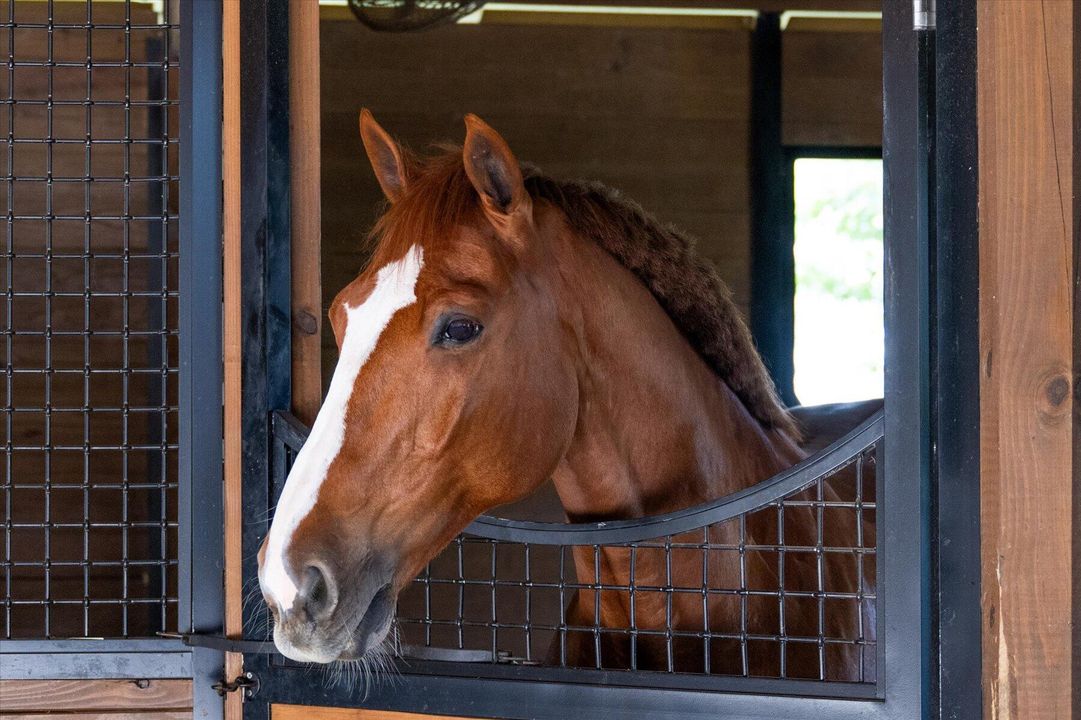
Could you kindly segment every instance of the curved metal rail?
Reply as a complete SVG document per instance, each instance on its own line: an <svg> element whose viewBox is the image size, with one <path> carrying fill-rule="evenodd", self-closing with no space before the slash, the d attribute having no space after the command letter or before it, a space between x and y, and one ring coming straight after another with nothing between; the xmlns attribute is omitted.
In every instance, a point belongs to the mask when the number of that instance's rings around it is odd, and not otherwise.
<svg viewBox="0 0 1081 720"><path fill-rule="evenodd" d="M880 410L842 438L826 448L786 470L745 489L710 502L670 513L623 520L587 523L566 523L522 521L483 515L474 520L462 533L472 536L495 540L541 545L603 545L642 542L691 531L730 520L778 501L821 478L827 477L853 461L865 450L871 447L883 437L884 413ZM299 450L307 436L307 428L290 414L278 411L274 418L274 435L294 452Z"/></svg>

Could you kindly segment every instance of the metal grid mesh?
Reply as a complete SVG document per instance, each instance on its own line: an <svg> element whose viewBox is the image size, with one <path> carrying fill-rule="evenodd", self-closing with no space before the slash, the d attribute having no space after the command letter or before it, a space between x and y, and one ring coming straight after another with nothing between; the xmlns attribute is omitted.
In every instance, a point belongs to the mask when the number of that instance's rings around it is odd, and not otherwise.
<svg viewBox="0 0 1081 720"><path fill-rule="evenodd" d="M652 541L583 547L534 545L460 535L399 598L398 625L403 643L433 647L488 650L493 661L556 667L789 678L873 683L876 679L875 584L876 559L874 470L877 446L870 447L837 472L767 506L691 532L660 537Z"/></svg>
<svg viewBox="0 0 1081 720"><path fill-rule="evenodd" d="M4 217L3 305L3 460L2 637L148 636L177 623L177 131L178 45L171 3L0 1L0 123Z"/></svg>

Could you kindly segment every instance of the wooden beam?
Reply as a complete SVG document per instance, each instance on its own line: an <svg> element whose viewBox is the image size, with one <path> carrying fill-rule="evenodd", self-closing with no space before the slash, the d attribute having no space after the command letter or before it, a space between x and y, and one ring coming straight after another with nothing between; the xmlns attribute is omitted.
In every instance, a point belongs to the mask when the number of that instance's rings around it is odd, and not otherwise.
<svg viewBox="0 0 1081 720"><path fill-rule="evenodd" d="M1073 3L1061 1L1021 2L982 0L977 5L980 247L981 445L981 490L984 716L995 719L1064 718L1074 716L1071 698L1071 597L1073 352L1072 63Z"/></svg>
<svg viewBox="0 0 1081 720"><path fill-rule="evenodd" d="M192 720L192 710L152 710L148 711L136 710L129 710L114 712L65 712L59 716L65 720ZM3 720L57 720L58 714L47 713L28 713L2 714Z"/></svg>
<svg viewBox="0 0 1081 720"><path fill-rule="evenodd" d="M446 716L440 716L377 710L319 707L293 705L273 704L271 708L271 720L468 720L467 718Z"/></svg>
<svg viewBox="0 0 1081 720"><path fill-rule="evenodd" d="M225 614L225 632L227 637L243 637L242 603L243 591L242 566L242 402L241 385L243 332L241 318L241 186L240 33L239 2L225 2L223 6L223 161L223 274L224 450ZM232 693L225 698L225 720L242 720L243 710L241 693ZM236 678L243 670L243 655L236 653L226 653L226 678Z"/></svg>
<svg viewBox="0 0 1081 720"><path fill-rule="evenodd" d="M190 718L192 703L192 685L190 680L142 680L107 679L103 680L0 680L0 714L6 718L9 714L22 713L118 712L128 710L152 711L175 710L187 710Z"/></svg>
<svg viewBox="0 0 1081 720"><path fill-rule="evenodd" d="M291 174L291 261L292 283L292 398L294 414L309 425L313 422L322 398L321 373L321 336L322 314L321 281L321 204L320 168L321 136L319 7L317 3L291 2L289 6L290 138Z"/></svg>

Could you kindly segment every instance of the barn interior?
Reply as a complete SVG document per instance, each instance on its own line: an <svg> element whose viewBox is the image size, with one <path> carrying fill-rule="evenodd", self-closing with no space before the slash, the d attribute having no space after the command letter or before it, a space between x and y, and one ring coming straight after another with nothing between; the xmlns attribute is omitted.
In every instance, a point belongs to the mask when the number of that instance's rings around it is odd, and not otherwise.
<svg viewBox="0 0 1081 720"><path fill-rule="evenodd" d="M325 388L338 353L324 318L331 299L366 264L366 235L384 204L357 134L357 111L368 106L390 132L415 149L463 139L463 114L476 112L505 136L518 157L558 177L601 180L695 237L728 283L785 388L791 386L791 340L776 342L776 328L791 322L792 287L777 299L773 275L791 265L792 198L783 191L796 156L874 157L882 145L881 37L875 2L823 0L774 6L770 2L715 3L706 8L493 3L455 23L417 33L378 33L360 24L344 4L321 4L318 124L321 152L314 176L320 204L306 213L320 230L315 275L297 280L316 298L315 322L293 329L320 338L313 383ZM88 4L19 2L12 11L21 25L0 39L0 55L17 48L20 64L0 76L0 133L13 139L3 159L8 222L4 309L7 350L4 580L8 589L4 637L145 636L174 627L177 598L177 160L176 39L163 3L93 5L92 30L62 28L64 17L87 25ZM504 515L535 520L562 520L558 502L549 488ZM44 25L47 9L62 27ZM776 24L772 36L762 32L764 20ZM489 562L485 548L472 563Z"/></svg>
<svg viewBox="0 0 1081 720"><path fill-rule="evenodd" d="M964 0L935 12L934 0L507 0L430 31L383 35L358 24L342 0L0 0L0 339L4 355L0 413L0 716L343 719L445 716L578 716L961 717L1004 709L1017 717L1068 717L1077 694L1078 598L1076 373L1078 361L1077 212L1069 169L1076 162L1077 3ZM877 528L851 553L877 571L877 648L862 684L666 672L623 672L549 663L565 600L591 573L560 572L569 545L546 545L512 522L517 536L496 547L493 521L434 561L400 616L416 620L401 639L447 651L441 664L413 655L396 663L400 675L371 685L284 660L261 635L255 558L292 452L299 451L337 354L323 324L327 302L366 262L363 238L382 204L356 134L355 113L363 105L415 149L462 138L462 113L479 112L507 137L520 157L558 175L600 178L695 236L731 285L787 402L838 400L808 369L852 377L848 356L886 340L888 406L870 435L825 457L890 458L875 482L842 487L844 502L868 512L878 490ZM784 501L833 513L815 493L757 493L759 510L782 512ZM761 650L742 624L709 628L731 654ZM499 515L562 521L552 494ZM816 594L823 612L852 619L852 596ZM861 321L875 315L883 273L888 334ZM415 3L434 9L459 0L359 0L371 7ZM885 213L866 192L885 163ZM196 632L186 641L226 644L224 656L159 631ZM883 262L889 269L861 286L846 281ZM542 531L571 543L575 529L546 525ZM609 527L589 540L620 548ZM807 238L819 245L809 268L801 255ZM631 522L642 541L657 518ZM740 587L726 596L750 600L760 588ZM182 107L206 110L188 125ZM806 550L819 539L786 537Z"/></svg>
<svg viewBox="0 0 1081 720"><path fill-rule="evenodd" d="M795 163L802 158L871 160L880 174L882 118L882 47L880 22L873 2L805 3L806 10L761 14L754 3L694 10L577 5L491 4L459 21L418 33L381 33L364 26L346 6L323 6L320 24L320 265L309 284L317 285L322 319L338 291L358 274L367 261L367 235L386 205L357 132L358 110L367 106L391 135L421 154L440 143L462 143L465 112L479 114L505 137L518 158L558 178L600 180L697 239L699 251L715 264L749 323L786 399L795 404L795 274L793 252L796 230ZM438 647L476 649L546 663L560 624L569 556L560 548L500 546L460 539L435 559L421 579L399 599L399 625L403 642ZM527 499L492 511L494 515L523 520L564 522L566 518L550 482ZM319 367L321 387L327 388L338 354L329 323L323 323ZM828 344L832 352L881 342L881 304L868 336L857 331ZM821 255L837 263L848 250L841 237L825 237ZM867 282L881 284L881 255L873 256ZM780 667L751 667L750 674L777 676ZM303 377L305 370L294 363L294 396ZM531 594L510 585L525 579L535 588ZM861 611L837 604L832 612L856 615ZM790 665L803 649L791 642ZM858 399L881 396L881 378L876 389ZM873 482L861 490L873 504ZM869 201L881 212L881 191ZM868 517L867 534L873 538L873 518ZM750 522L770 522L762 513Z"/></svg>

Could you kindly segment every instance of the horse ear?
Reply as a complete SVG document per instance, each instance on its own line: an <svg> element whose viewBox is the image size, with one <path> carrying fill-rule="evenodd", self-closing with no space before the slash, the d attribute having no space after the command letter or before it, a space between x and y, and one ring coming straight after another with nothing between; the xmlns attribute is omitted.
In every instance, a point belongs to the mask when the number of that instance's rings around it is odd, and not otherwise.
<svg viewBox="0 0 1081 720"><path fill-rule="evenodd" d="M465 119L467 130L463 151L464 166L467 174L489 212L508 217L520 211L528 211L531 206L518 162L505 141L499 134L476 115L466 114Z"/></svg>
<svg viewBox="0 0 1081 720"><path fill-rule="evenodd" d="M360 111L359 125L360 133L366 152L379 183L387 199L392 203L397 201L405 191L407 180L407 169L401 149L391 136L378 124L369 110L365 108Z"/></svg>

